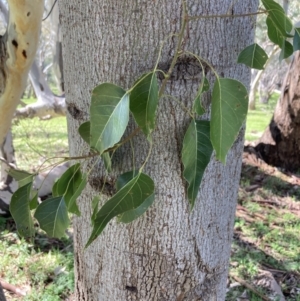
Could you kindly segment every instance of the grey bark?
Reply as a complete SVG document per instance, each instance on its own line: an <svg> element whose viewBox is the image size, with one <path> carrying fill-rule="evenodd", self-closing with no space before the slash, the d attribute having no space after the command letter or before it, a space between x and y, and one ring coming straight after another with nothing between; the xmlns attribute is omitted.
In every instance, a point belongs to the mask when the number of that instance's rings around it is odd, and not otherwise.
<svg viewBox="0 0 300 301"><path fill-rule="evenodd" d="M243 132L239 136L229 154L226 167L212 158L206 172L194 210L190 212L186 197L180 157L182 141L189 119L176 102L164 97L159 103L157 128L154 134L155 147L145 171L156 181L156 202L145 215L128 226L111 222L100 237L86 250L84 246L91 232L91 200L99 191L104 174L100 163L90 175L88 187L78 201L82 213L81 217L74 219L75 241L76 299L81 301L112 300L116 301L131 300L156 301L193 300L225 300L225 290L230 252L243 145ZM168 0L155 1L79 0L59 1L63 36L63 50L66 100L68 108L69 140L72 155L80 155L89 153L87 146L80 138L77 130L79 125L87 120L92 89L99 83L110 82L129 88L138 76L154 67L160 42L172 33L179 32L182 11L181 2ZM197 54L210 62L220 75L239 79L249 88L250 70L236 63L238 53L253 41L255 17L243 18L213 18L190 23L188 32L184 42L184 48ZM201 69L192 57L185 56L180 59L166 92L180 98L189 108L197 90ZM225 14L229 9L234 14L257 11L257 1L238 1L233 6L231 0L187 1L190 15ZM114 155L114 168L121 172L132 169L132 151L128 144ZM134 139L136 168L142 163L147 153L147 144L141 135ZM176 38L174 37L165 45L159 68L166 69L171 61ZM89 170L94 162L84 163L84 171ZM207 69L207 76L211 81L214 75ZM117 176L113 174L110 179L113 184ZM107 199L106 194L101 195L103 202ZM205 101L208 107L210 100L208 96ZM209 118L209 110L205 117Z"/></svg>

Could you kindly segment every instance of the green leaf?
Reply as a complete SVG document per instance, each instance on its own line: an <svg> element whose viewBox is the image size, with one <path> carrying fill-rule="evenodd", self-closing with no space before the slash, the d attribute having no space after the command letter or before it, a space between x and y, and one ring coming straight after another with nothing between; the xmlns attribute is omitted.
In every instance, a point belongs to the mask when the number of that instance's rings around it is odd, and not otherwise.
<svg viewBox="0 0 300 301"><path fill-rule="evenodd" d="M268 29L268 36L270 40L281 48L284 42L284 37L274 24L274 23L270 17L267 17L266 22Z"/></svg>
<svg viewBox="0 0 300 301"><path fill-rule="evenodd" d="M204 114L205 113L205 109L203 107L201 102L203 93L208 91L210 87L208 80L205 76L204 79L205 80L202 80L200 85L198 91L197 95L193 103L193 111L197 113L200 116Z"/></svg>
<svg viewBox="0 0 300 301"><path fill-rule="evenodd" d="M30 210L30 203L31 199L30 196L31 192L32 182L24 185L17 189L12 196L10 206L10 212L16 224L19 235L28 238L33 237L35 232L34 229L34 224L32 216Z"/></svg>
<svg viewBox="0 0 300 301"><path fill-rule="evenodd" d="M293 50L296 51L300 50L300 28L295 28L295 32L293 40Z"/></svg>
<svg viewBox="0 0 300 301"><path fill-rule="evenodd" d="M225 164L226 160L226 155L236 139L242 125L246 118L248 107L248 94L244 85L240 82L236 80L227 78L217 78L217 79L214 85L212 97L211 122L210 136L212 144L216 152L216 158Z"/></svg>
<svg viewBox="0 0 300 301"><path fill-rule="evenodd" d="M92 224L94 224L94 220L95 220L98 210L98 206L100 199L100 197L99 196L95 196L92 201L92 214L91 221L92 219Z"/></svg>
<svg viewBox="0 0 300 301"><path fill-rule="evenodd" d="M213 150L213 148L210 139L210 124L208 121L192 120L185 135L183 142L182 157L182 161L184 166L183 177L187 180L188 184L187 193L191 208L193 208L199 189L204 172L210 160Z"/></svg>
<svg viewBox="0 0 300 301"><path fill-rule="evenodd" d="M127 126L129 119L129 96L122 88L110 83L105 83L98 86L93 90L90 111L90 144L91 148L95 149L101 154L106 150L110 148L120 140Z"/></svg>
<svg viewBox="0 0 300 301"><path fill-rule="evenodd" d="M80 168L80 163L78 163L73 165L69 168L64 173L55 183L52 190L53 197L63 196L66 205L69 212L76 214L79 216L80 212L76 203L76 199L78 198L85 187L87 182L87 176L82 174Z"/></svg>
<svg viewBox="0 0 300 301"><path fill-rule="evenodd" d="M136 219L146 212L148 208L152 205L155 199L155 195L153 193L152 195L145 199L145 201L138 207L134 209L125 212L119 216L118 221L121 222L125 223L129 223ZM123 187L139 173L135 171L136 172L130 171L119 176L117 180L116 185L117 190L119 190Z"/></svg>
<svg viewBox="0 0 300 301"><path fill-rule="evenodd" d="M257 44L255 43L245 48L239 55L238 59L238 63L242 63L251 68L257 69L260 70L264 69L264 66L268 58L268 57L267 53Z"/></svg>
<svg viewBox="0 0 300 301"><path fill-rule="evenodd" d="M86 121L88 122L85 122L79 126L78 131L83 140L89 144L90 144L90 121Z"/></svg>
<svg viewBox="0 0 300 301"><path fill-rule="evenodd" d="M81 124L78 130L80 135L83 139L83 140L89 144L90 144L90 121L84 122L86 123ZM112 164L111 159L109 153L103 153L102 156L101 156L104 161L105 167L108 172L111 172L111 166Z"/></svg>
<svg viewBox="0 0 300 301"><path fill-rule="evenodd" d="M30 210L36 209L39 204L38 199L38 191L34 191L33 193L35 194L32 196L31 195L30 206Z"/></svg>
<svg viewBox="0 0 300 301"><path fill-rule="evenodd" d="M290 33L293 27L291 20L287 17L285 12L284 10L279 4L272 0L262 0L262 2L264 6L268 11L268 16L272 21L274 25L284 38L285 37L291 37Z"/></svg>
<svg viewBox="0 0 300 301"><path fill-rule="evenodd" d="M18 170L16 169L10 168L8 172L8 174L14 178L18 183L18 186L19 188L23 186L27 185L27 184L32 182L35 176L34 174L31 174L27 172L22 170Z"/></svg>
<svg viewBox="0 0 300 301"><path fill-rule="evenodd" d="M279 56L279 60L282 61L282 60L287 58L293 54L293 45L289 42L285 40L281 51Z"/></svg>
<svg viewBox="0 0 300 301"><path fill-rule="evenodd" d="M158 101L158 85L155 71L147 75L143 75L136 83L130 95L130 109L133 115L136 122L146 136L148 138L151 133L155 128L156 112Z"/></svg>
<svg viewBox="0 0 300 301"><path fill-rule="evenodd" d="M49 236L53 237L60 238L65 236L65 232L69 225L70 221L68 215L67 207L65 203L64 199L61 195L60 197L51 198L44 201L37 207L34 217L38 220L40 226Z"/></svg>
<svg viewBox="0 0 300 301"><path fill-rule="evenodd" d="M147 198L154 194L154 182L150 177L143 173L139 173L116 193L113 197L104 204L97 214L95 219L93 228L92 233L86 245L86 247L90 245L101 233L105 227L112 218L125 212L134 209L138 208Z"/></svg>

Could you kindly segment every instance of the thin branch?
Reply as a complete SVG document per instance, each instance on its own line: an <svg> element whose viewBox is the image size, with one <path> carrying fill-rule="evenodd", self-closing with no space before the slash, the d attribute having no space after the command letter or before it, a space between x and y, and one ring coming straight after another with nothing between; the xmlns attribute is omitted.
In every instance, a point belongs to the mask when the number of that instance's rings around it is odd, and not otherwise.
<svg viewBox="0 0 300 301"><path fill-rule="evenodd" d="M220 18L229 18L244 17L253 16L262 14L266 14L269 12L266 10L262 10L257 12L252 13L248 13L235 15L229 14L213 15L189 16L188 15L188 20L191 21L202 19Z"/></svg>
<svg viewBox="0 0 300 301"><path fill-rule="evenodd" d="M246 281L231 273L230 272L230 277L231 277L238 282L243 286L245 287L261 298L265 301L271 301L273 300L264 295L260 292L254 287L248 283Z"/></svg>

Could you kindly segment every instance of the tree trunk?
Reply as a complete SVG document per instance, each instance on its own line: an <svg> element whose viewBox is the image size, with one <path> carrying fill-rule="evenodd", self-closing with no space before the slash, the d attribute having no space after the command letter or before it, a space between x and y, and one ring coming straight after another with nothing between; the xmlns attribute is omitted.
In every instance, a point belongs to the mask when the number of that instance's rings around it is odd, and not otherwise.
<svg viewBox="0 0 300 301"><path fill-rule="evenodd" d="M91 200L99 191L104 174L99 163L90 175L88 187L78 201L82 215L74 220L76 280L76 299L82 301L112 300L116 301L133 300L169 300L217 300L224 301L238 186L240 174L243 137L242 132L228 155L226 167L212 158L206 172L195 207L190 213L185 191L185 181L183 181L180 158L183 136L187 128L188 116L175 101L163 97L159 104L157 126L153 137L155 145L145 172L155 180L156 190L156 201L150 210L143 216L129 225L110 223L99 238L88 249L83 248L91 232ZM181 1L163 0L159 1L105 0L67 0L59 1L63 36L63 51L66 100L68 111L69 141L72 155L87 154L89 150L77 133L78 126L88 118L91 90L100 83L111 82L129 88L137 77L153 68L157 59L160 42L168 36L179 31L182 14ZM184 43L184 48L208 60L222 76L237 78L249 87L250 70L235 63L239 52L253 41L254 17L243 18L214 18L191 22ZM191 107L191 101L196 94L199 82L195 77L201 76L201 70L193 58L186 55L181 58L168 84L166 93L178 97L186 106ZM237 14L257 11L257 1L243 1L233 4L231 0L187 1L190 15L206 15L230 13ZM132 170L132 148L126 144L115 154L113 167L121 172ZM136 169L145 159L148 148L144 138L140 135L133 139ZM165 45L159 66L163 70L170 65L176 40L174 36ZM95 162L88 161L83 165L86 172ZM208 70L206 76L212 81L213 73ZM109 177L113 184L116 175ZM209 106L209 96L205 100Z"/></svg>
<svg viewBox="0 0 300 301"><path fill-rule="evenodd" d="M21 108L17 108L15 112L15 118L19 119L26 118L32 118L37 117L41 119L49 119L51 118L65 116L66 114L65 97L57 96L53 94L42 72L34 60L30 71L29 76L37 98L37 101L33 103Z"/></svg>
<svg viewBox="0 0 300 301"><path fill-rule="evenodd" d="M275 166L282 167L289 170L296 170L300 168L300 98L300 51L296 52L288 70L286 77L284 81L281 96L276 106L274 114L272 119L256 147L256 149L267 163Z"/></svg>
<svg viewBox="0 0 300 301"><path fill-rule="evenodd" d="M62 37L61 28L59 20L59 9L57 4L55 4L55 5L52 12L50 16L51 18L51 28L53 44L53 54L54 52L53 61L53 68L56 81L60 91L60 94L64 94L64 82L63 69L62 48ZM55 1L56 0L52 0L50 1L51 5L54 5Z"/></svg>

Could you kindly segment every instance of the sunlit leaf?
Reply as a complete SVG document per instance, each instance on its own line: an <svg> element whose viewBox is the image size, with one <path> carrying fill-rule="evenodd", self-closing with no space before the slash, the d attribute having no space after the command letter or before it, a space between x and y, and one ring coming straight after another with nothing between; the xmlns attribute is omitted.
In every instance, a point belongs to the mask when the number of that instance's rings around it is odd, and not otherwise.
<svg viewBox="0 0 300 301"><path fill-rule="evenodd" d="M16 224L18 232L21 236L28 238L33 237L35 232L34 229L34 224L32 216L30 210L31 192L32 182L30 182L21 187L15 191L11 198L10 208L10 212Z"/></svg>
<svg viewBox="0 0 300 301"><path fill-rule="evenodd" d="M237 137L241 127L246 118L248 107L248 94L244 85L240 82L236 80L227 78L218 78L214 85L212 97L211 122L210 136L212 144L216 152L216 158L225 164L227 154Z"/></svg>
<svg viewBox="0 0 300 301"><path fill-rule="evenodd" d="M90 144L91 148L96 150L101 154L106 150L110 148L120 140L127 126L129 118L129 96L122 88L110 83L105 83L98 86L93 90L90 111Z"/></svg>
<svg viewBox="0 0 300 301"><path fill-rule="evenodd" d="M92 233L86 245L86 247L92 243L101 233L107 224L112 218L125 212L134 209L138 208L147 198L154 194L154 182L150 177L143 173L139 173L116 193L114 196L103 205L97 214L94 220L93 228Z"/></svg>
<svg viewBox="0 0 300 301"><path fill-rule="evenodd" d="M135 86L130 95L130 109L138 125L142 130L144 134L148 137L155 128L156 112L158 101L158 86L156 74L154 71L146 76L144 75L136 82Z"/></svg>
<svg viewBox="0 0 300 301"><path fill-rule="evenodd" d="M80 195L82 191L85 187L87 182L87 176L82 174L80 168L80 164L78 163L73 165L69 168L64 173L55 183L52 190L53 197L63 196L66 205L69 212L74 213L80 216L80 212L76 203L76 200Z"/></svg>
<svg viewBox="0 0 300 301"><path fill-rule="evenodd" d="M255 43L245 48L239 55L238 59L238 63L242 63L251 68L257 69L260 70L264 69L264 66L268 58L268 57L267 53L257 44Z"/></svg>
<svg viewBox="0 0 300 301"><path fill-rule="evenodd" d="M290 33L293 27L291 20L287 17L285 12L283 8L276 2L273 0L262 0L262 2L264 6L268 11L268 17L272 20L274 25L284 38L285 37L291 37Z"/></svg>
<svg viewBox="0 0 300 301"><path fill-rule="evenodd" d="M138 207L134 209L130 210L127 211L120 215L118 219L119 221L125 223L129 223L136 219L146 212L148 208L152 205L155 199L155 195L153 193L152 195L145 199L145 201ZM116 183L116 187L118 191L124 186L138 174L137 170L136 172L131 171L123 174L119 176Z"/></svg>
<svg viewBox="0 0 300 301"><path fill-rule="evenodd" d="M213 148L210 139L210 124L208 121L192 120L185 135L183 142L182 157L182 162L184 166L183 176L187 180L188 184L187 193L191 208L193 208L199 189L202 178L205 170L210 160L211 154L212 156Z"/></svg>
<svg viewBox="0 0 300 301"><path fill-rule="evenodd" d="M44 201L37 207L34 217L38 220L40 226L49 236L59 238L64 237L66 229L69 227L70 221L68 215L67 207L65 203L64 198L60 196L60 197L51 198Z"/></svg>
<svg viewBox="0 0 300 301"><path fill-rule="evenodd" d="M203 93L208 91L210 87L209 83L206 77L202 80L198 90L197 95L193 103L193 111L197 113L200 116L204 114L205 113L205 109L203 107L201 102L202 100L202 95Z"/></svg>

